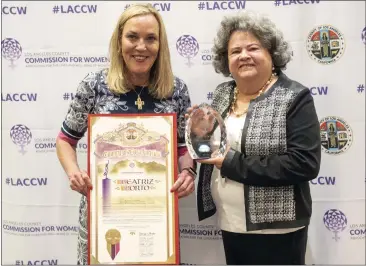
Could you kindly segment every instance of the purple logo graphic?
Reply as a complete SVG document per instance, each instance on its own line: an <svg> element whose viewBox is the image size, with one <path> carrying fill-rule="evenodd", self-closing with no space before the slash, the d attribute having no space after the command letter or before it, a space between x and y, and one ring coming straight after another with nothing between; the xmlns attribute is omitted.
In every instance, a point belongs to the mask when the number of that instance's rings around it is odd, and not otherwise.
<svg viewBox="0 0 366 266"><path fill-rule="evenodd" d="M14 62L15 60L19 59L22 53L22 48L19 42L16 40L12 38L7 38L3 40L2 39L1 45L2 57L11 62L10 67L14 68L15 67Z"/></svg>
<svg viewBox="0 0 366 266"><path fill-rule="evenodd" d="M103 207L104 211L106 210L109 205L110 207L111 201L111 189L112 183L111 179L108 178L109 167L109 160L105 165L105 169L103 174L105 178L102 181L102 191Z"/></svg>
<svg viewBox="0 0 366 266"><path fill-rule="evenodd" d="M365 27L362 32L361 37L364 44L366 45L366 27Z"/></svg>
<svg viewBox="0 0 366 266"><path fill-rule="evenodd" d="M24 155L26 152L26 150L24 150L24 147L29 144L30 144L32 138L32 134L30 130L27 126L19 124L13 126L10 131L10 136L14 144L15 144L21 148L19 152Z"/></svg>
<svg viewBox="0 0 366 266"><path fill-rule="evenodd" d="M190 60L192 58L198 54L199 50L199 46L198 42L193 36L187 35L181 35L183 36L179 37L176 43L176 48L179 54L183 57L188 59L188 66L191 66L192 64Z"/></svg>
<svg viewBox="0 0 366 266"><path fill-rule="evenodd" d="M347 225L347 219L345 214L341 211L337 209L331 209L327 211L326 212L323 217L323 221L327 229L335 234L336 235L332 238L336 240L336 241L341 238L338 237L338 233L342 232L346 227Z"/></svg>

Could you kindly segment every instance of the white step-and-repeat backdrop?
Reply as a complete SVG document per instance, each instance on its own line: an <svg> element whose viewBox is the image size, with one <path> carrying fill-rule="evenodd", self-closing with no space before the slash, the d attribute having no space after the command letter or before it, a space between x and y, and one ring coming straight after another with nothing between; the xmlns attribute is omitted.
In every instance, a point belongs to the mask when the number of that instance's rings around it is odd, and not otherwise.
<svg viewBox="0 0 366 266"><path fill-rule="evenodd" d="M2 164L2 244L3 264L29 265L34 264L75 264L78 226L78 207L80 196L69 189L68 181L57 159L55 151L55 139L78 84L87 72L97 70L108 66L108 43L118 17L131 1L98 2L94 1L67 1L28 2L2 1L2 8ZM320 128L328 120L334 120L338 128L344 129L337 137L346 141L346 145L329 148L325 145L322 149L322 162L319 176L311 182L313 201L313 214L309 231L307 263L326 264L365 264L365 48L366 42L365 1L280 0L272 1L243 1L169 1L151 2L161 12L167 28L174 73L187 83L193 103L210 102L214 88L226 79L213 71L211 47L222 16L245 9L261 11L272 18L290 42L293 49L293 59L285 73L291 78L297 80L310 88L316 103ZM197 220L195 194L180 201L181 264L224 264L225 260L219 231L211 219L201 223ZM339 48L339 53L331 59L317 58L311 51L313 46L312 37L323 29L332 33L334 46ZM86 137L78 143L78 156L81 166L86 169ZM183 47L185 54L180 54L177 48L185 44L177 40L181 37L188 38L195 47Z"/></svg>

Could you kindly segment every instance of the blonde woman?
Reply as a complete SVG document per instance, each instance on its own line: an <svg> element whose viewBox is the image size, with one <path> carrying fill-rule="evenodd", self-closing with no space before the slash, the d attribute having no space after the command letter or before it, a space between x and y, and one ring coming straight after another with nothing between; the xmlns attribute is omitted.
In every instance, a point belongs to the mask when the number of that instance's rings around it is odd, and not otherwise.
<svg viewBox="0 0 366 266"><path fill-rule="evenodd" d="M131 6L123 12L118 21L110 41L110 67L97 72L89 73L81 82L77 90L76 97L71 103L57 139L57 152L59 160L68 177L71 189L82 194L79 212L79 219L80 227L78 241L78 264L87 265L87 204L86 197L88 190L92 188L90 179L86 172L79 168L75 148L77 143L84 135L87 129L87 117L89 113L173 113L177 113L177 119L179 167L180 173L171 191L178 193L178 197L184 197L193 192L195 175L194 164L186 151L184 136L185 121L184 115L191 102L186 84L172 73L168 43L164 24L160 15L151 5L137 4ZM139 100L143 101L144 105L138 105Z"/></svg>

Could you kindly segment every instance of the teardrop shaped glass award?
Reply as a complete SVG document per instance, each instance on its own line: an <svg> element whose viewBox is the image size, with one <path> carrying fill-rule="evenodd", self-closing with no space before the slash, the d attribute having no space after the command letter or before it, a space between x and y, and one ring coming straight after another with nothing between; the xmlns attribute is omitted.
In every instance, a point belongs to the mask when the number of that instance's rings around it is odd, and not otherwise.
<svg viewBox="0 0 366 266"><path fill-rule="evenodd" d="M193 110L187 120L185 134L186 143L188 151L190 154L192 159L205 159L223 156L227 145L226 128L223 120L220 114L217 113L210 105L203 103L197 108Z"/></svg>

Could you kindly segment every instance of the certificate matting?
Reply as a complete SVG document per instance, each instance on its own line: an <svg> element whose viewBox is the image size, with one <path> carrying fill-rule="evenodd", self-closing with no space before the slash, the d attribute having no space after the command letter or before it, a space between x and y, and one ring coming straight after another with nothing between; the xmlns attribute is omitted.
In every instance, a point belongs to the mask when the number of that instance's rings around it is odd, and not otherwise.
<svg viewBox="0 0 366 266"><path fill-rule="evenodd" d="M116 115L104 114L90 114L88 121L88 171L93 187L88 196L88 264L179 264L179 235L177 195L169 191L175 181L177 173L177 153L176 114L120 114Z"/></svg>

